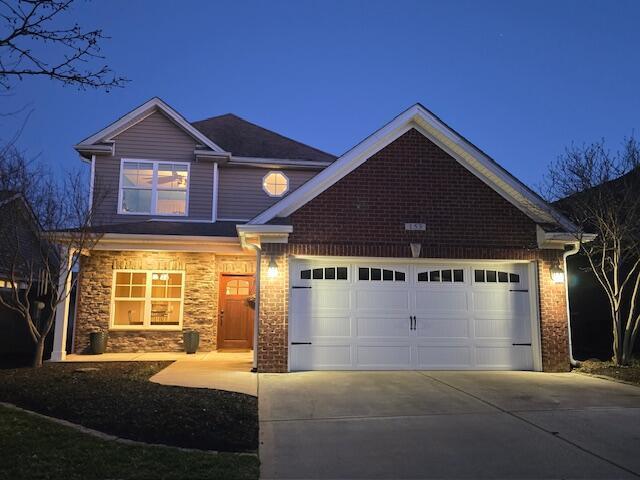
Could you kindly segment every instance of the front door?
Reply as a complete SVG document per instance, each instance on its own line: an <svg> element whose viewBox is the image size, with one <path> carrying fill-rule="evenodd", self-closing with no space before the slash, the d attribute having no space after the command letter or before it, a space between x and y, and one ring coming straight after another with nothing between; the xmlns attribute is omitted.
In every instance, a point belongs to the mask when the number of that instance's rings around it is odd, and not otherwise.
<svg viewBox="0 0 640 480"><path fill-rule="evenodd" d="M253 327L255 310L249 300L254 294L254 276L222 275L220 283L220 301L218 329L218 348L230 348L251 349L253 342Z"/></svg>

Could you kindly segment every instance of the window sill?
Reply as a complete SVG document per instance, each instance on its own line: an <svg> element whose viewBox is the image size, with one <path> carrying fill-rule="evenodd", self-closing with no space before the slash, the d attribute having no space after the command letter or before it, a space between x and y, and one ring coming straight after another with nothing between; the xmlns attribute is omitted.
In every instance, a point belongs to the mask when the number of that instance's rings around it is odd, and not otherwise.
<svg viewBox="0 0 640 480"><path fill-rule="evenodd" d="M159 327L118 327L110 326L108 331L127 332L174 332L183 330L183 326Z"/></svg>

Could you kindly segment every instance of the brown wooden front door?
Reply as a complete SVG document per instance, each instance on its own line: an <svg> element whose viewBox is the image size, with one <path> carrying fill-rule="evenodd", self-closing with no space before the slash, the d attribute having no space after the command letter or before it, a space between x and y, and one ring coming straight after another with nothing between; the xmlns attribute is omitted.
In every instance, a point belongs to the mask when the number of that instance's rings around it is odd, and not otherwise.
<svg viewBox="0 0 640 480"><path fill-rule="evenodd" d="M228 275L222 275L220 282L218 336L218 348L235 348L248 349L252 348L253 338L254 309L248 303L248 298L254 294L254 276Z"/></svg>

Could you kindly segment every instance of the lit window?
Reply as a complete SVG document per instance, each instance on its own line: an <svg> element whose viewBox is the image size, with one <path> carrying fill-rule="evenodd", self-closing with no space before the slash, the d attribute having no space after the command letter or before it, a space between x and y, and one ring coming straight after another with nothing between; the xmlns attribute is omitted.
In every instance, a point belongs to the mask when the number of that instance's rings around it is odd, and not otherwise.
<svg viewBox="0 0 640 480"><path fill-rule="evenodd" d="M187 203L189 176L189 165L185 163L176 163L141 161L127 161L122 161L120 188L120 202L119 213L128 214L151 214L175 216L183 216L187 214Z"/></svg>
<svg viewBox="0 0 640 480"><path fill-rule="evenodd" d="M112 311L112 328L131 329L180 329L182 322L183 287L183 272L142 271L116 271L114 277L114 289Z"/></svg>
<svg viewBox="0 0 640 480"><path fill-rule="evenodd" d="M248 296L250 292L250 283L248 280L238 279L234 279L236 280L231 280L227 282L225 291L226 295L232 295Z"/></svg>
<svg viewBox="0 0 640 480"><path fill-rule="evenodd" d="M288 191L289 187L289 181L286 175L280 172L269 172L263 179L263 188L266 193L271 196L278 197L284 195Z"/></svg>

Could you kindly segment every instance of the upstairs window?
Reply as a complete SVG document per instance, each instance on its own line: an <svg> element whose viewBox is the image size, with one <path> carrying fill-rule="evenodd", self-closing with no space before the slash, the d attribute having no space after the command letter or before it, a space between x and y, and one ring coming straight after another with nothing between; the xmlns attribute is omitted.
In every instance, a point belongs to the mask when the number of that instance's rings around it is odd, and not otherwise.
<svg viewBox="0 0 640 480"><path fill-rule="evenodd" d="M272 171L267 174L263 179L263 190L269 195L275 197L279 197L284 195L289 189L289 179L284 173L280 172Z"/></svg>
<svg viewBox="0 0 640 480"><path fill-rule="evenodd" d="M123 160L121 166L120 190L119 195L119 214L135 214L181 216L187 215L189 175L189 163L183 163Z"/></svg>

